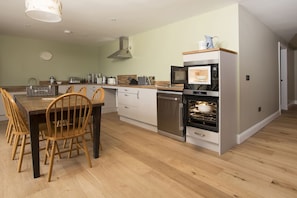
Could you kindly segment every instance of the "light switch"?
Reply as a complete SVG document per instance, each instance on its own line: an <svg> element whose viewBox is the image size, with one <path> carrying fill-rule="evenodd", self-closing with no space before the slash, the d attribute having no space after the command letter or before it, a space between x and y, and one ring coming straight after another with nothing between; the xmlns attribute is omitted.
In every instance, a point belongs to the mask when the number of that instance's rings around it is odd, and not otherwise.
<svg viewBox="0 0 297 198"><path fill-rule="evenodd" d="M246 75L246 81L249 81L250 79L250 75Z"/></svg>

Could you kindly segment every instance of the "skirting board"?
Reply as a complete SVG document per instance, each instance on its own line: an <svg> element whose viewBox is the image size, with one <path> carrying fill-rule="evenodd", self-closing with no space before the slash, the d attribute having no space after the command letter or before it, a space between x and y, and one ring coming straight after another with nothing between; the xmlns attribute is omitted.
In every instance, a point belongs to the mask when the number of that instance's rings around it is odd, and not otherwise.
<svg viewBox="0 0 297 198"><path fill-rule="evenodd" d="M273 120L280 116L281 115L280 111L277 111L263 120L254 125L248 129L237 135L237 144L240 144L256 133L262 128L264 127Z"/></svg>

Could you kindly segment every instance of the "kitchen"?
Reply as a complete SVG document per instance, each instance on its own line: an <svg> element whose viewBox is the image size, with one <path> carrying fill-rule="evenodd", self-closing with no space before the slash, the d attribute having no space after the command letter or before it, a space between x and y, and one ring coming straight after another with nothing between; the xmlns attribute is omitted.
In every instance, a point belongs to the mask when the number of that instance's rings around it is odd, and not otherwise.
<svg viewBox="0 0 297 198"><path fill-rule="evenodd" d="M118 40L99 47L78 45L61 42L34 39L2 34L0 36L0 50L1 54L0 69L0 86L16 86L26 84L29 78L34 77L40 80L48 80L49 76L53 75L59 80L67 80L70 76L87 77L88 73L102 73L108 76L124 75L133 73L140 75L155 76L157 80L169 80L170 65L183 65L182 52L198 49L198 41L204 38L205 30L212 35L219 35L218 41L222 43L223 47L239 52L239 102L240 110L238 120L238 143L242 142L258 129L258 125L262 126L278 112L278 91L273 88L278 87L277 72L277 44L278 38L264 25L242 8L237 5L232 5L223 8L152 30L134 35L130 37L133 58L122 61L117 61L105 58L118 48ZM237 20L241 23L248 22L257 27L257 34L247 35L243 32L248 32L249 27L238 27ZM51 61L40 60L40 53L44 51L49 51L54 55ZM251 81L243 80L246 74L250 74ZM258 46L258 38L267 45ZM253 82L262 81L261 87ZM262 111L258 112L258 106L262 106ZM268 104L264 98L271 98ZM295 100L295 96L290 98L291 102ZM270 75L274 78L262 78ZM272 57L268 60L262 57ZM170 36L174 30L174 37Z"/></svg>
<svg viewBox="0 0 297 198"><path fill-rule="evenodd" d="M119 41L117 40L98 46L83 45L64 42L27 38L12 35L0 34L0 41L1 59L0 86L26 85L29 79L33 77L40 81L48 80L49 76L54 76L59 81L67 80L71 76L86 78L89 73L101 73L107 76L113 76L131 74L151 76L155 76L156 81L170 81L170 65L183 65L182 54L184 52L198 49L198 41L203 40L207 29L208 35L219 35L214 40L216 47L222 47L239 53L238 60L238 90L239 110L238 117L238 143L242 142L271 120L278 116L279 110L279 90L275 89L278 85L278 74L277 45L279 38L257 19L238 4L234 4L145 32L129 36L129 44L133 58L122 60L108 59L107 57L116 51L119 47ZM295 99L294 85L294 72L288 72L288 98L288 104L294 103ZM294 65L294 51L288 48L288 71L293 71ZM254 26L258 34L248 35L244 34L248 31L249 26L242 26L238 27L238 23L248 23ZM52 53L52 59L47 61L40 58L40 54L47 51ZM256 44L258 39L267 44L259 46ZM270 103L266 102L265 98L270 98ZM246 76L250 76L250 80L245 80ZM263 76L271 76L271 78L263 78ZM175 37L171 36L173 30ZM271 57L270 60L263 57ZM257 84L260 80L261 86ZM257 111L261 107L262 111Z"/></svg>
<svg viewBox="0 0 297 198"><path fill-rule="evenodd" d="M238 61L238 82L239 86L238 95L239 105L238 122L238 143L242 142L253 134L260 128L278 115L279 105L278 90L274 88L278 86L278 75L277 46L279 38L264 25L238 4L228 6L145 32L129 36L129 43L134 58L122 60L110 59L106 58L119 48L119 41L115 40L99 47L62 42L21 37L10 35L0 34L1 63L0 86L26 85L29 78L35 78L39 81L48 80L49 76L55 76L57 81L67 80L71 76L86 78L89 73L101 73L107 76L113 76L131 74L151 76L155 76L156 81L170 81L170 65L183 65L182 54L184 52L198 49L198 41L203 40L206 29L209 35L219 35L214 40L215 45L239 52ZM291 84L294 79L294 72L289 72L289 103L295 103L294 88ZM242 26L238 28L238 22L243 23L248 23L256 28L257 34L249 35L243 34L248 30L249 26ZM293 60L294 56L293 51L289 50L288 70L292 71L294 66ZM52 60L46 61L41 59L40 54L46 51L52 52ZM256 50L254 48L257 44L258 37L265 45L258 46ZM245 80L245 75L250 75L250 81ZM257 81L261 81L261 85L266 87L258 86ZM265 98L270 98L270 103L266 102ZM270 76L274 78L265 78L261 76ZM172 38L172 30L175 36ZM260 106L262 111L258 112ZM272 57L267 59L262 57Z"/></svg>
<svg viewBox="0 0 297 198"><path fill-rule="evenodd" d="M279 105L278 98L278 90L274 89L278 84L277 54L277 44L278 38L271 32L267 32L267 28L241 7L235 4L194 17L146 32L129 37L133 58L122 60L107 59L107 57L116 51L119 47L119 41L117 40L98 47L70 44L66 42L62 42L25 38L9 35L0 35L1 47L1 74L0 82L1 86L26 85L29 78L33 77L38 79L39 81L48 80L49 76L54 76L58 81L67 80L71 76L86 78L89 73L101 73L107 76L112 76L132 74L151 76L155 76L156 81L170 81L170 65L183 65L182 54L184 52L198 49L198 41L204 39L205 32L200 29L211 30L209 34L220 36L214 40L215 44L222 43L222 47L238 52L240 48L239 60L239 102L240 110L238 120L239 130L238 134L239 143L244 141L248 137L252 135L258 128L254 129L254 124L263 122L264 127L266 119L278 112ZM242 16L240 19L250 20L250 23L255 25L259 31L259 35L254 35L254 39L250 39L250 35L242 36L241 32L245 32L244 27L237 29L237 15L238 11ZM53 56L51 60L47 61L40 59L40 53L46 51L50 51ZM263 43L267 42L268 48L263 45L255 50L253 42L257 38L261 38ZM168 36L170 30L174 29L176 37ZM261 79L261 86L270 85L267 87L260 87L254 84ZM246 74L250 74L251 80L249 81L244 80ZM241 36L240 41L232 38L238 37L239 33ZM271 100L269 104L264 100L269 97ZM272 76L275 78L263 78L260 76ZM262 111L258 112L258 106L262 106ZM263 59L263 57L273 57L270 59ZM294 102L294 97L288 99ZM225 28L220 28L223 23ZM289 91L293 88L289 86ZM249 107L254 105L254 109ZM210 21L205 24L204 21ZM218 20L217 16L221 16ZM290 71L290 75L294 74Z"/></svg>

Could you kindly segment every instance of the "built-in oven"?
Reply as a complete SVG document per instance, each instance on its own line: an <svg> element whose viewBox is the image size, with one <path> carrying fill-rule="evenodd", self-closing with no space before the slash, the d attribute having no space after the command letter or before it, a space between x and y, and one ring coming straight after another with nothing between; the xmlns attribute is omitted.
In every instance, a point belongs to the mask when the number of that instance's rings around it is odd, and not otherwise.
<svg viewBox="0 0 297 198"><path fill-rule="evenodd" d="M184 124L187 128L187 126L207 130L213 132L219 132L219 65L217 60L211 60L207 61L199 61L185 62L184 67L186 71L186 81L184 84L184 92L183 90L184 98L183 102L184 108Z"/></svg>
<svg viewBox="0 0 297 198"><path fill-rule="evenodd" d="M207 130L214 132L218 132L219 126L219 98L215 93L211 92L210 91L210 95L206 95L203 92L200 96L201 92L187 90L184 94L183 105L184 103L184 125Z"/></svg>

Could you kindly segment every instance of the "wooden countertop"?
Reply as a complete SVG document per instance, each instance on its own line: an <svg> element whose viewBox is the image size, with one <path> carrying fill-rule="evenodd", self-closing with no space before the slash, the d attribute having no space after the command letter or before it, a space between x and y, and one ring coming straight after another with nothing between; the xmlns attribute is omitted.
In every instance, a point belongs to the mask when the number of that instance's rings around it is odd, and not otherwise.
<svg viewBox="0 0 297 198"><path fill-rule="evenodd" d="M114 85L104 84L93 84L95 83L89 84L65 84L60 84L62 85L97 85L102 86L106 88L112 88L117 89L117 87L124 87L139 88L154 89L170 91L183 91L183 86L177 85L178 86L158 85L129 85L123 84L119 85L119 84ZM26 87L28 86L5 86L1 88L3 88L7 90L9 92L26 92ZM44 83L43 85L45 85Z"/></svg>
<svg viewBox="0 0 297 198"><path fill-rule="evenodd" d="M237 54L237 52L227 49L223 48L212 48L208 49L202 50L197 50L185 52L181 53L184 55L194 54L198 53L202 53L214 51L223 51L235 54Z"/></svg>

